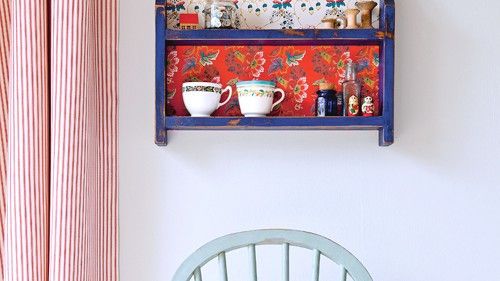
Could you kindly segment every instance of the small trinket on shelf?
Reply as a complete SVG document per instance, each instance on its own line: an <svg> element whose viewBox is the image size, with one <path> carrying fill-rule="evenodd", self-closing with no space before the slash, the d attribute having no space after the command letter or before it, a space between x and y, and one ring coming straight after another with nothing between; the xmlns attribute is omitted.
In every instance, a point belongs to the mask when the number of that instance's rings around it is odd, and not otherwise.
<svg viewBox="0 0 500 281"><path fill-rule="evenodd" d="M368 29L373 28L372 23L372 12L374 8L378 5L377 2L373 1L362 1L360 2L356 2L356 7L358 7L361 11L361 28L363 28Z"/></svg>
<svg viewBox="0 0 500 281"><path fill-rule="evenodd" d="M344 99L343 94L344 93L340 92L336 94L337 104L337 115L340 116L344 116Z"/></svg>
<svg viewBox="0 0 500 281"><path fill-rule="evenodd" d="M358 9L352 8L354 9L347 9L345 12L347 19L347 23L346 28L349 29L355 29L359 28L359 25L357 23L357 16L360 12L360 10Z"/></svg>
<svg viewBox="0 0 500 281"><path fill-rule="evenodd" d="M347 24L347 21L345 17L341 15L337 15L339 16L330 17L322 19L321 24L319 27L321 29L342 29L346 28Z"/></svg>
<svg viewBox="0 0 500 281"><path fill-rule="evenodd" d="M365 96L363 99L362 110L363 116L367 117L371 117L374 116L374 107L373 98L370 96Z"/></svg>
<svg viewBox="0 0 500 281"><path fill-rule="evenodd" d="M316 116L320 117L324 117L337 116L337 103L336 92L334 89L334 85L329 83L320 83L319 86L319 90L317 93L318 96L316 100Z"/></svg>
<svg viewBox="0 0 500 281"><path fill-rule="evenodd" d="M208 0L205 7L204 11L205 17L205 22L206 28L211 29L235 29L239 28L240 23L236 5L230 0Z"/></svg>
<svg viewBox="0 0 500 281"><path fill-rule="evenodd" d="M361 85L356 79L356 64L352 62L348 62L346 68L346 73L345 80L343 84L345 115L350 117L355 116L359 116L360 112Z"/></svg>
<svg viewBox="0 0 500 281"><path fill-rule="evenodd" d="M345 16L341 16L343 17L337 17L336 19L337 23L337 27L335 28L340 29L345 29L347 25L347 18L346 20Z"/></svg>
<svg viewBox="0 0 500 281"><path fill-rule="evenodd" d="M352 117L353 116L358 116L359 114L359 100L357 96L353 95L349 97L348 106L348 116Z"/></svg>
<svg viewBox="0 0 500 281"><path fill-rule="evenodd" d="M326 18L322 20L321 21L321 25L318 27L321 29L336 29L336 25L337 25L336 19L332 18Z"/></svg>
<svg viewBox="0 0 500 281"><path fill-rule="evenodd" d="M179 19L180 29L188 29L186 30L198 29L199 27L199 23L198 14L194 13L184 13L179 15Z"/></svg>

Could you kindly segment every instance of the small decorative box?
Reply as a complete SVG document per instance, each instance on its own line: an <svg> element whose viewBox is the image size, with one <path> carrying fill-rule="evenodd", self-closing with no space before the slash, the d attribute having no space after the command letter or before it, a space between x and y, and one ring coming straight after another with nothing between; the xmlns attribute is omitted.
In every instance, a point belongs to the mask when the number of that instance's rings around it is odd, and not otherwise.
<svg viewBox="0 0 500 281"><path fill-rule="evenodd" d="M182 29L198 29L199 27L199 23L198 14L194 13L184 13L179 15L179 21L181 30Z"/></svg>

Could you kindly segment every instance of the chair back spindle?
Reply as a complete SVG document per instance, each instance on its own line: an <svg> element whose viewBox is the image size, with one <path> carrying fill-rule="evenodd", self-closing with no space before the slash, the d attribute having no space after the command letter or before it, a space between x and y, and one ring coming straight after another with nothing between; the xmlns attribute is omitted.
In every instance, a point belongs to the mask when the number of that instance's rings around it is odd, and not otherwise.
<svg viewBox="0 0 500 281"><path fill-rule="evenodd" d="M320 262L320 260L321 254L319 250L315 249L313 251L313 276L312 281L319 281Z"/></svg>
<svg viewBox="0 0 500 281"><path fill-rule="evenodd" d="M287 243L284 243L283 246L283 258L282 271L283 281L289 281L289 246L291 246Z"/></svg>
<svg viewBox="0 0 500 281"><path fill-rule="evenodd" d="M201 271L200 267L197 267L194 272L194 281L202 281L202 278Z"/></svg>
<svg viewBox="0 0 500 281"><path fill-rule="evenodd" d="M250 271L250 280L253 281L257 281L257 274L256 255L256 251L255 244L252 244L248 246L249 259Z"/></svg>
<svg viewBox="0 0 500 281"><path fill-rule="evenodd" d="M227 269L226 256L225 252L221 252L218 256L220 276L220 281L228 281Z"/></svg>
<svg viewBox="0 0 500 281"><path fill-rule="evenodd" d="M347 275L347 269L346 271L345 267L341 266L341 270L340 281L346 281Z"/></svg>

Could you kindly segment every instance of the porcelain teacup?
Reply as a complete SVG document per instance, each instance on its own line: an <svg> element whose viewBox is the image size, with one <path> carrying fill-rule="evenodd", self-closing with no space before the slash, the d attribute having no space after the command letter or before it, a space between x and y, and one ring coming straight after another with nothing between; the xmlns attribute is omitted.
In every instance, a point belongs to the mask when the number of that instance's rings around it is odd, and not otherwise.
<svg viewBox="0 0 500 281"><path fill-rule="evenodd" d="M282 102L286 96L282 89L276 88L276 84L271 81L251 80L253 81L241 81L236 84L237 87L238 97L241 113L246 117L263 117L270 113L274 107ZM273 103L275 93L280 93L281 97L277 102Z"/></svg>
<svg viewBox="0 0 500 281"><path fill-rule="evenodd" d="M192 117L208 117L216 110L227 103L228 103L232 95L232 89L230 85L223 89L222 90L222 85L217 83L201 82L185 82L182 86L184 105ZM221 97L224 92L229 92L228 96L224 102L220 103Z"/></svg>

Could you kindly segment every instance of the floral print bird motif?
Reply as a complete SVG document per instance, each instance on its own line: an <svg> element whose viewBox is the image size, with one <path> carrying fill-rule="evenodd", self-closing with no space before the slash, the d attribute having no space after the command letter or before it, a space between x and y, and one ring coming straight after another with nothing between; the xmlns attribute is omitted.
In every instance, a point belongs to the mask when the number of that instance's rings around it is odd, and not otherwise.
<svg viewBox="0 0 500 281"><path fill-rule="evenodd" d="M306 52L295 54L291 54L290 52L286 52L286 63L290 66L297 66L299 65L299 61L301 61L304 57L306 53Z"/></svg>
<svg viewBox="0 0 500 281"><path fill-rule="evenodd" d="M278 71L279 70L283 69L283 65L282 58L277 58L273 60L269 68L269 73L273 73Z"/></svg>
<svg viewBox="0 0 500 281"><path fill-rule="evenodd" d="M212 53L210 53L205 54L205 52L204 51L200 51L200 63L202 66L211 65L213 64L213 62L217 57L219 53L219 50L216 51Z"/></svg>

